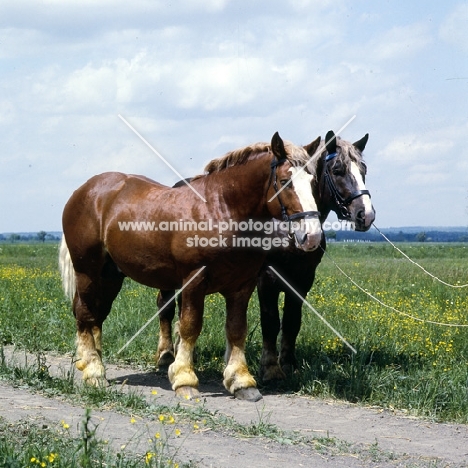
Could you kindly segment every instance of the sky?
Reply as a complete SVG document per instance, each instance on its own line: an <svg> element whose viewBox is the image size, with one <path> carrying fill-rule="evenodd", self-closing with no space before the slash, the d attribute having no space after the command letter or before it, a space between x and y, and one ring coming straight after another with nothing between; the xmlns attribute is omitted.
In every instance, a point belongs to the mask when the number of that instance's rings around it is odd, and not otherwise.
<svg viewBox="0 0 468 468"><path fill-rule="evenodd" d="M111 170L143 175L170 186L180 178L129 129L124 118L185 178L202 172L207 161L254 142L269 141L275 132L297 144L306 144L332 129L336 131L355 116L340 136L354 142L369 132L370 138L364 154L368 169L367 182L377 214L375 223L379 228L405 226L468 226L468 1L457 1L271 0L132 0L42 0L1 0L0 15L0 232L60 231L62 209L73 191L94 175Z"/></svg>

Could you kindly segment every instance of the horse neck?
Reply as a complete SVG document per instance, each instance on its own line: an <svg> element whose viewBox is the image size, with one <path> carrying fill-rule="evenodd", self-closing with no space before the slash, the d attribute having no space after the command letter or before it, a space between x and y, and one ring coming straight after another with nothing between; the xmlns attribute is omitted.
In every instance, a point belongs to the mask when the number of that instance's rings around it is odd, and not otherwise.
<svg viewBox="0 0 468 468"><path fill-rule="evenodd" d="M229 211L229 215L233 218L241 219L254 218L269 218L266 200L266 195L270 174L270 166L271 156L267 153L264 154L248 161L244 164L233 166L207 176L207 189L214 195L213 200L218 204L222 203L222 211Z"/></svg>

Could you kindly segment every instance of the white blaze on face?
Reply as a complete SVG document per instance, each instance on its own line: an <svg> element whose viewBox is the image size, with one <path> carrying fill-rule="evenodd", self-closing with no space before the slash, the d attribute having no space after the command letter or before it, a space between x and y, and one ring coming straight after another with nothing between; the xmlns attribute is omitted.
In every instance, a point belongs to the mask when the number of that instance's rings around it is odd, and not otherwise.
<svg viewBox="0 0 468 468"><path fill-rule="evenodd" d="M296 193L302 206L302 211L317 211L317 206L314 198L312 194L312 188L311 184L313 176L307 173L306 171L296 167L292 167L288 170L291 172L293 180L292 181L293 186Z"/></svg>
<svg viewBox="0 0 468 468"><path fill-rule="evenodd" d="M311 184L314 177L305 171L295 167L292 167L288 170L291 172L293 181L292 181L295 192L297 195L301 204L303 212L312 211L318 211L318 209L314 198L312 194L312 188ZM303 224L306 228L306 232L311 236L310 243L317 247L321 237L321 225L318 218L310 218L303 220Z"/></svg>
<svg viewBox="0 0 468 468"><path fill-rule="evenodd" d="M355 162L351 162L351 173L354 177L357 183L357 190L366 190L366 187L363 178L359 169ZM361 196L364 205L366 221L372 214L372 222L374 217L374 211L371 200L369 195L366 194Z"/></svg>

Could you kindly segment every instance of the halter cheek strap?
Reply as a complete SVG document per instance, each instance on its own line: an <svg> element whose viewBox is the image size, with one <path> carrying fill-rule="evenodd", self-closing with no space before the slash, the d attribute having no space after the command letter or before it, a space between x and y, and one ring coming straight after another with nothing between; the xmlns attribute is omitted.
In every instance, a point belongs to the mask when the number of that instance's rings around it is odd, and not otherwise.
<svg viewBox="0 0 468 468"><path fill-rule="evenodd" d="M281 198L279 194L279 191L277 183L277 167L285 162L286 160L285 158L281 159L276 159L274 158L270 165L271 167L270 177L269 182L269 186L273 182L273 186L279 202L280 204L282 220L286 221L288 216L286 210L286 209L282 202Z"/></svg>
<svg viewBox="0 0 468 468"><path fill-rule="evenodd" d="M328 167L328 162L333 159L337 156L336 152L328 154L325 158L325 167L324 174L329 188L333 196L338 209L338 214L341 219L350 219L351 215L347 207L350 205L353 200L363 195L369 195L370 198L370 192L367 190L359 190L352 193L347 198L343 198L339 192L330 174Z"/></svg>

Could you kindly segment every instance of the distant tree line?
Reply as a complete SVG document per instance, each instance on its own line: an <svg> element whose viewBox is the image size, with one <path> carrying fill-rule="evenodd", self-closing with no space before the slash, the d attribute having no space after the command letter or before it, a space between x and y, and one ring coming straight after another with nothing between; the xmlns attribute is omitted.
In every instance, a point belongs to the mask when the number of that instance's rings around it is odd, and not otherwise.
<svg viewBox="0 0 468 468"><path fill-rule="evenodd" d="M393 242L468 242L468 231L454 231L432 230L416 232L392 231L388 231L381 229L385 236ZM385 239L376 231L372 229L368 232L344 231L334 232L331 236L326 233L327 238L336 239L336 241L356 241L385 242Z"/></svg>
<svg viewBox="0 0 468 468"><path fill-rule="evenodd" d="M0 234L0 242L7 242L11 243L22 242L36 242L59 241L61 237L55 233L54 234L45 232L46 231L41 231L37 233L19 233Z"/></svg>
<svg viewBox="0 0 468 468"><path fill-rule="evenodd" d="M392 231L383 230L381 231L393 242L468 242L468 231L432 230L416 232ZM343 231L337 231L331 230L324 232L329 241L346 242L344 241L365 242L384 242L383 237L376 231L371 229L369 232ZM61 233L48 233L44 230L37 233L18 233L0 234L0 242L7 242L11 243L20 242L55 242L61 240Z"/></svg>

